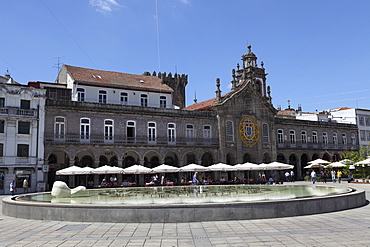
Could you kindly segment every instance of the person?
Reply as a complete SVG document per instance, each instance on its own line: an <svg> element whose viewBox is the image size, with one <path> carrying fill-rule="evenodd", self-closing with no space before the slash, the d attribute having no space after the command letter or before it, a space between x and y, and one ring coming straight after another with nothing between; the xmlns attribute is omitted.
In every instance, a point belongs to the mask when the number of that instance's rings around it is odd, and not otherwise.
<svg viewBox="0 0 370 247"><path fill-rule="evenodd" d="M17 192L15 182L13 179L12 182L10 184L10 191L12 196L14 196L15 192Z"/></svg>
<svg viewBox="0 0 370 247"><path fill-rule="evenodd" d="M332 170L331 172L332 182L335 183L336 181L336 174L335 170Z"/></svg>
<svg viewBox="0 0 370 247"><path fill-rule="evenodd" d="M341 183L342 173L342 171L340 170L338 170L337 175L338 179L338 183Z"/></svg>
<svg viewBox="0 0 370 247"><path fill-rule="evenodd" d="M294 182L294 172L295 171L291 170L290 175L290 181L293 182Z"/></svg>
<svg viewBox="0 0 370 247"><path fill-rule="evenodd" d="M193 185L198 185L199 181L198 182L197 173L199 172L195 172L193 176L193 180L192 181Z"/></svg>
<svg viewBox="0 0 370 247"><path fill-rule="evenodd" d="M161 185L164 185L165 181L165 178L162 174L161 181Z"/></svg>
<svg viewBox="0 0 370 247"><path fill-rule="evenodd" d="M285 178L286 182L289 182L289 178L290 174L287 170L287 172L285 172Z"/></svg>
<svg viewBox="0 0 370 247"><path fill-rule="evenodd" d="M268 180L268 183L266 184L273 184L274 182L274 180L271 175Z"/></svg>
<svg viewBox="0 0 370 247"><path fill-rule="evenodd" d="M117 179L115 175L113 175L110 177L110 181L113 186L117 186Z"/></svg>
<svg viewBox="0 0 370 247"><path fill-rule="evenodd" d="M23 181L23 183L24 193L28 193L28 187L29 187L27 178L26 177Z"/></svg>
<svg viewBox="0 0 370 247"><path fill-rule="evenodd" d="M311 175L312 183L315 184L316 180L316 172L313 170L312 169Z"/></svg>
<svg viewBox="0 0 370 247"><path fill-rule="evenodd" d="M353 175L351 171L348 173L348 183L351 183L353 179Z"/></svg>

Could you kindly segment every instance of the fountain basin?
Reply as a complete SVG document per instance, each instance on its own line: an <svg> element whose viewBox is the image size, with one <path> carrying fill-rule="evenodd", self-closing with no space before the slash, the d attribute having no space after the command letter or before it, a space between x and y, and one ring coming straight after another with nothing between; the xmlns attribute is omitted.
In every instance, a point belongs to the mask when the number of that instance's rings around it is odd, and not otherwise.
<svg viewBox="0 0 370 247"><path fill-rule="evenodd" d="M239 191L245 191L250 188L260 192L255 194L246 192L246 197L255 199L245 199L228 186L220 186L220 188L209 186L202 189L200 194L201 187L187 187L192 193L180 202L170 199L174 197L159 193L158 199L152 200L159 203L153 203L140 196L135 204L118 202L122 200L127 202L123 189L122 195L123 199L108 190L104 192L93 190L86 191L101 197L112 197L108 201L104 199L100 202L95 202L88 200L85 194L77 195L70 198L51 198L50 193L39 193L3 198L3 214L20 218L46 220L90 222L161 222L190 222L228 220L244 220L295 216L330 212L358 207L366 204L365 192L349 188L342 191L332 192L333 191L321 192L334 187L318 186L250 186L244 187L238 186ZM290 193L277 192L282 195L279 199L275 190L279 187L285 192L288 187L306 191L320 191L316 195L294 196ZM149 199L158 194L154 193L148 193ZM270 198L264 197L269 194L273 196ZM156 187L157 192L163 187ZM145 190L154 188L139 188ZM197 190L195 195L193 190ZM111 189L116 191L119 189ZM181 187L176 187L181 190Z"/></svg>

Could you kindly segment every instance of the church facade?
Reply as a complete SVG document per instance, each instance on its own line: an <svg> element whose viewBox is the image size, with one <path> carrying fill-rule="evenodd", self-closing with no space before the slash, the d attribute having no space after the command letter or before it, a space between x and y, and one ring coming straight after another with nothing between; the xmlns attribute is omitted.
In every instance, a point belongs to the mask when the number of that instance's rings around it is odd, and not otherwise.
<svg viewBox="0 0 370 247"><path fill-rule="evenodd" d="M55 171L73 165L96 167L108 164L126 168L131 165L138 164L150 167L165 164L181 167L191 163L207 166L220 162L233 165L239 163L250 162L259 164L275 161L292 164L298 179L302 178L304 171L303 167L310 161L317 158L323 158L329 160L338 160L344 151L358 148L358 134L356 125L331 122L320 122L292 119L280 115L273 105L270 88L267 84L265 68L257 65L257 58L249 45L247 54L242 55L242 63L232 71L232 89L223 96L220 87L220 80L216 78L216 93L215 98L185 107L185 88L188 82L187 75L157 73L136 75L88 69L64 65L55 83L73 95L68 99L57 97L66 92L61 89L46 101L45 114L45 162L49 164L49 172L46 179L50 185L55 179ZM53 84L41 86L50 92ZM98 183L99 178L95 177L93 182Z"/></svg>

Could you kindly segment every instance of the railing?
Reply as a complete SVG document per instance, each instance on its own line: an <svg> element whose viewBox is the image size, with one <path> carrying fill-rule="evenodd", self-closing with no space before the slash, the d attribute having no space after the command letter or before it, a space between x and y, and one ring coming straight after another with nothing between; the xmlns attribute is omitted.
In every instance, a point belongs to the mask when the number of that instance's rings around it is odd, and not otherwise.
<svg viewBox="0 0 370 247"><path fill-rule="evenodd" d="M176 138L176 139L164 137L150 138L146 136L128 137L122 136L106 137L102 135L93 135L85 136L87 135L69 134L63 135L45 134L45 143L65 143L72 144L70 143L81 144L90 144L113 145L138 146L190 146L213 147L218 147L219 144L218 139L214 138L213 139L195 138L190 139L186 138Z"/></svg>
<svg viewBox="0 0 370 247"><path fill-rule="evenodd" d="M330 143L322 143L302 142L295 142L291 143L290 141L285 141L283 142L277 142L277 148L283 148L302 149L318 149L343 150L347 150L354 149L356 150L360 147L356 144L352 144L346 143L348 144Z"/></svg>
<svg viewBox="0 0 370 247"><path fill-rule="evenodd" d="M0 107L0 112L1 116L3 114L11 116L15 116L30 117L37 117L37 110L31 109L24 109L16 108L6 107L2 107L1 109Z"/></svg>

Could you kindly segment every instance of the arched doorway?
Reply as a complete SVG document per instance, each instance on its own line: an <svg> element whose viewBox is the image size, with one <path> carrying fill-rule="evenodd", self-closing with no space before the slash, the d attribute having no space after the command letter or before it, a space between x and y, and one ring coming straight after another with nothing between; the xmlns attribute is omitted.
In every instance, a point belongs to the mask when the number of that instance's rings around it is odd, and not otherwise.
<svg viewBox="0 0 370 247"><path fill-rule="evenodd" d="M247 153L245 153L243 157L243 163L250 162L251 162L251 156Z"/></svg>
<svg viewBox="0 0 370 247"><path fill-rule="evenodd" d="M213 164L213 158L211 154L207 152L205 153L204 153L202 157L202 161L201 165L205 166L205 167L209 166Z"/></svg>
<svg viewBox="0 0 370 247"><path fill-rule="evenodd" d="M226 156L226 163L230 165L235 165L235 159L233 154L232 153L228 153Z"/></svg>

